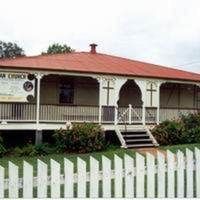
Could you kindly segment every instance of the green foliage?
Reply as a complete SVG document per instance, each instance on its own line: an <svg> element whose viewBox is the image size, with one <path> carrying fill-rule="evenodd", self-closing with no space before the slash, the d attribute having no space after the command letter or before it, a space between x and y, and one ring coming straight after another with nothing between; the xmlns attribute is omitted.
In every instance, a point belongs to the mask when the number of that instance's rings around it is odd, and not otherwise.
<svg viewBox="0 0 200 200"><path fill-rule="evenodd" d="M107 145L106 144L104 132L102 130L100 126L92 123L84 123L82 124L74 124L72 128L73 129L64 129L56 130L54 135L52 136L55 138L57 150L63 152L76 152L83 153L101 150L105 149Z"/></svg>
<svg viewBox="0 0 200 200"><path fill-rule="evenodd" d="M43 143L41 144L35 145L35 150L37 155L41 156L42 155L47 155L51 153L53 153L54 150L52 146L51 148L48 143Z"/></svg>
<svg viewBox="0 0 200 200"><path fill-rule="evenodd" d="M7 152L7 151L3 144L0 143L0 157L4 156Z"/></svg>
<svg viewBox="0 0 200 200"><path fill-rule="evenodd" d="M75 51L75 50L65 44L62 44L64 45L57 43L53 43L55 44L50 45L47 50L46 52L42 52L42 54L56 54L71 53Z"/></svg>
<svg viewBox="0 0 200 200"><path fill-rule="evenodd" d="M53 153L54 149L50 147L47 143L45 143L36 145L29 144L23 147L17 147L13 149L12 153L17 156L21 157L26 156L37 156L46 155L52 153Z"/></svg>
<svg viewBox="0 0 200 200"><path fill-rule="evenodd" d="M160 145L166 145L182 144L189 143L199 143L200 141L200 114L188 114L190 115L183 116L178 120L174 120L170 121L168 120L163 122L157 126L152 130L152 133Z"/></svg>
<svg viewBox="0 0 200 200"><path fill-rule="evenodd" d="M184 125L183 133L183 137L184 143L199 143L200 141L200 113L196 114L190 114L187 116L182 116L181 119Z"/></svg>
<svg viewBox="0 0 200 200"><path fill-rule="evenodd" d="M0 157L4 156L7 152L7 151L3 143L3 139L1 135L0 136Z"/></svg>
<svg viewBox="0 0 200 200"><path fill-rule="evenodd" d="M19 147L14 148L13 153L15 155L20 157L25 156L35 156L36 154L36 152L34 146L35 145L29 144L21 148Z"/></svg>
<svg viewBox="0 0 200 200"><path fill-rule="evenodd" d="M22 56L26 55L24 54L24 50L15 43L7 42L0 41L0 59L3 58L13 58L21 56Z"/></svg>
<svg viewBox="0 0 200 200"><path fill-rule="evenodd" d="M180 143L180 139L182 136L182 130L183 128L182 123L178 122L180 121L174 121L176 120L171 121L167 120L168 121L165 121L160 124L153 129L152 132L153 135L159 144L166 145L178 144Z"/></svg>

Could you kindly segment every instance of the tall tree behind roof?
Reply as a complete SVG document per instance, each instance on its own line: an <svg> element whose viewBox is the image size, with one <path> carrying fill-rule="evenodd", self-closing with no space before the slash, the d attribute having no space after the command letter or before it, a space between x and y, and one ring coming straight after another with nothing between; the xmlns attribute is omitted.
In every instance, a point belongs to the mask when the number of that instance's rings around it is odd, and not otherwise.
<svg viewBox="0 0 200 200"><path fill-rule="evenodd" d="M0 41L0 59L5 58L13 58L21 56L25 56L24 50L15 43L9 42Z"/></svg>
<svg viewBox="0 0 200 200"><path fill-rule="evenodd" d="M71 53L75 51L75 50L65 44L53 43L55 44L49 45L49 46L46 52L42 52L42 54L51 54L66 53Z"/></svg>

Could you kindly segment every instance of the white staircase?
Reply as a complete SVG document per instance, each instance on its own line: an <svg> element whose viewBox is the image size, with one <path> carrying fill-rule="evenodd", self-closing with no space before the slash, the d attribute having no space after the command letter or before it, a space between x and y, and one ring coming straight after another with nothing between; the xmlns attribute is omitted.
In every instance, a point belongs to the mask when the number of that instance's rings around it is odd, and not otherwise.
<svg viewBox="0 0 200 200"><path fill-rule="evenodd" d="M158 144L148 128L144 126L135 126L127 127L123 128L119 126L116 126L115 131L120 141L123 148L130 148L149 147L153 147L158 146Z"/></svg>

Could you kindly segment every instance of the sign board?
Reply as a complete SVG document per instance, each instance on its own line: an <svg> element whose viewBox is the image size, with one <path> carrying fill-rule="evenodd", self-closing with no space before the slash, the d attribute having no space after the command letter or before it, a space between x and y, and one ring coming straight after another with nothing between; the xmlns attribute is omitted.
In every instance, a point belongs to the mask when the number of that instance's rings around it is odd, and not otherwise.
<svg viewBox="0 0 200 200"><path fill-rule="evenodd" d="M21 73L5 72L0 72L0 102L28 102L30 99L34 97L34 94L35 80L33 75L25 73Z"/></svg>

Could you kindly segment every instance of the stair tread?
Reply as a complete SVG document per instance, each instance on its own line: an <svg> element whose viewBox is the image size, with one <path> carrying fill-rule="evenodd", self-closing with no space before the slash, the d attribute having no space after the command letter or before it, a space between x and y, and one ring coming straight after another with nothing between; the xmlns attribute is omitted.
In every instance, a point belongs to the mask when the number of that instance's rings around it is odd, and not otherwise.
<svg viewBox="0 0 200 200"><path fill-rule="evenodd" d="M147 134L147 132L134 132L131 131L127 132L121 132L121 134Z"/></svg>
<svg viewBox="0 0 200 200"><path fill-rule="evenodd" d="M132 147L147 147L154 146L154 144L129 144L128 143L127 148Z"/></svg>
<svg viewBox="0 0 200 200"><path fill-rule="evenodd" d="M144 141L146 142L147 141L152 141L152 140L148 138L149 139L128 139L124 141L129 142L139 142L142 141L140 142Z"/></svg>
<svg viewBox="0 0 200 200"><path fill-rule="evenodd" d="M149 135L145 134L122 134L124 138L125 137L143 137L148 136L149 138Z"/></svg>
<svg viewBox="0 0 200 200"><path fill-rule="evenodd" d="M141 130L137 129L135 130L132 129L128 130L120 130L120 132L137 132L141 133L142 132L146 132L146 130L142 129Z"/></svg>

